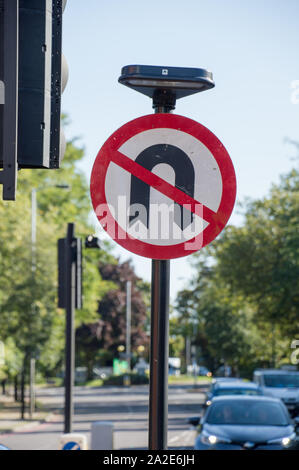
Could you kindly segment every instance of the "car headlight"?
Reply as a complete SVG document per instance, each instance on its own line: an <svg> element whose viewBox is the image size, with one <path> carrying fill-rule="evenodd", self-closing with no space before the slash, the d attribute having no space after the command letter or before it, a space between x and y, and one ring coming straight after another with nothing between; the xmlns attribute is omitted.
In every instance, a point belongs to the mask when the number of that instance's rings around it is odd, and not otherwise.
<svg viewBox="0 0 299 470"><path fill-rule="evenodd" d="M296 439L296 435L297 434L293 433L291 435L280 438L267 441L268 444L279 444L283 446L283 447L287 447Z"/></svg>
<svg viewBox="0 0 299 470"><path fill-rule="evenodd" d="M231 443L231 440L211 434L210 434L205 431L203 431L201 435L201 440L203 444L210 445L214 445L220 443Z"/></svg>

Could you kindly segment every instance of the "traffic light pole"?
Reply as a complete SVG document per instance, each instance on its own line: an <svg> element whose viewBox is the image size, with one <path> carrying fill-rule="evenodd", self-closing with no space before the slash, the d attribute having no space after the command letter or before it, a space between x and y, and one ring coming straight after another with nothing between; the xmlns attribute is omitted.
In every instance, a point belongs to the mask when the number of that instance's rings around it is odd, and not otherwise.
<svg viewBox="0 0 299 470"><path fill-rule="evenodd" d="M69 223L67 227L67 237L58 240L58 307L66 310L66 332L65 355L65 410L64 433L72 433L73 409L73 392L75 359L75 344L74 321L74 313L76 308L81 310L82 306L82 247L80 238L75 237L75 224ZM97 247L99 247L98 239L94 238L93 243L97 242Z"/></svg>
<svg viewBox="0 0 299 470"><path fill-rule="evenodd" d="M74 223L68 223L67 236L65 240L65 259L66 263L65 276L65 291L66 297L65 296L66 305L65 303L66 315L66 347L65 380L65 415L64 432L68 433L72 432L73 410L73 392L74 376L75 354L74 323L75 295L75 262L72 244L75 237L74 234Z"/></svg>

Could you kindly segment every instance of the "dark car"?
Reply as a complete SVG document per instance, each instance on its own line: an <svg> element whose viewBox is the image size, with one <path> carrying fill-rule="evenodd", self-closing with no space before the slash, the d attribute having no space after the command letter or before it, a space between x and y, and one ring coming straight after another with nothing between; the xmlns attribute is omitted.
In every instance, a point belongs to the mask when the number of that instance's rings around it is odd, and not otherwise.
<svg viewBox="0 0 299 470"><path fill-rule="evenodd" d="M217 378L213 378L210 384L209 389L207 393L210 394L212 394L214 389L220 382L229 381L233 381L242 380L235 377L215 377Z"/></svg>
<svg viewBox="0 0 299 470"><path fill-rule="evenodd" d="M298 426L298 419L296 423L291 419L287 409L280 399L272 398L264 396L247 396L238 395L234 396L227 396L215 397L200 422L199 431L195 444L195 449L200 450L272 450L293 449L298 448L298 439L296 433ZM197 418L192 418L188 421L194 425Z"/></svg>
<svg viewBox="0 0 299 470"><path fill-rule="evenodd" d="M230 378L230 380L226 379L222 379L218 380L217 379L209 391L206 396L205 405L203 406L209 406L214 396L233 395L262 395L261 389L258 385L253 382L247 382L243 380Z"/></svg>

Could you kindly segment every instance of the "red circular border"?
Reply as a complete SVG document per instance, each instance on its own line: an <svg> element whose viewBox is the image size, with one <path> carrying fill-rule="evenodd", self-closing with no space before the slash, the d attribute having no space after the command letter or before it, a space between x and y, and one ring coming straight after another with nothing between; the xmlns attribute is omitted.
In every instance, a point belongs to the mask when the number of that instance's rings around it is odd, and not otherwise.
<svg viewBox="0 0 299 470"><path fill-rule="evenodd" d="M123 230L115 220L115 233L109 233L109 227L104 227L107 232L115 241L126 249L136 254L153 259L172 259L186 256L199 250L185 249L185 243L192 243L199 237L203 237L201 248L210 243L222 230L227 223L234 207L236 195L236 178L234 168L229 155L224 146L214 134L205 127L197 122L185 117L173 114L152 114L137 118L125 124L112 134L103 145L97 155L92 169L90 186L91 198L94 210L101 204L107 204L105 192L105 183L106 173L111 160L110 154L118 150L127 140L141 132L156 128L170 128L186 132L201 141L211 152L218 164L220 171L223 185L221 201L217 212L216 223L210 223L202 233L190 240L175 245L163 246L146 243L127 234ZM114 218L108 209L108 217ZM100 222L102 217L97 216Z"/></svg>

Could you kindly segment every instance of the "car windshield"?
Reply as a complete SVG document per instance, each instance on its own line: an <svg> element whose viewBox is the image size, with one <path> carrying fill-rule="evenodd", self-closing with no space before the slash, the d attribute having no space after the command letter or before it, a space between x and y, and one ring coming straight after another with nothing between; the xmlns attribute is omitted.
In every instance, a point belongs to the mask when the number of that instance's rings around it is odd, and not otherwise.
<svg viewBox="0 0 299 470"><path fill-rule="evenodd" d="M221 389L215 390L215 396L230 395L260 395L260 394L259 390L255 389L243 388L225 388Z"/></svg>
<svg viewBox="0 0 299 470"><path fill-rule="evenodd" d="M268 374L270 375L264 375L264 378L265 386L269 387L282 388L295 388L299 387L299 373L298 375L292 374L282 374L272 375Z"/></svg>
<svg viewBox="0 0 299 470"><path fill-rule="evenodd" d="M289 425L288 419L282 407L279 403L274 403L261 401L237 400L239 401L213 402L208 411L206 422L210 424L222 424L245 425L283 426Z"/></svg>

